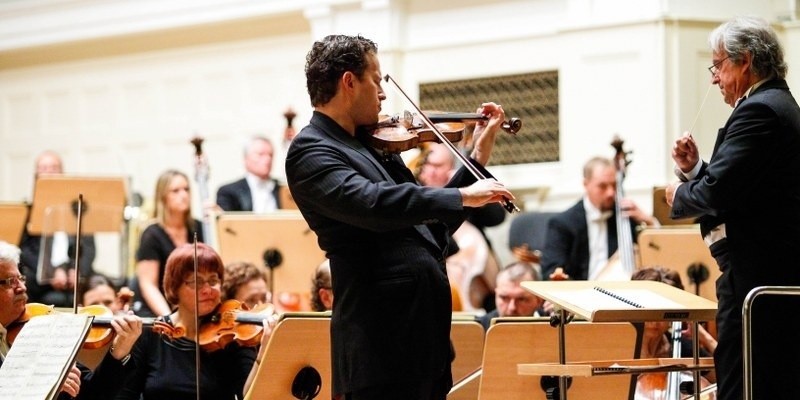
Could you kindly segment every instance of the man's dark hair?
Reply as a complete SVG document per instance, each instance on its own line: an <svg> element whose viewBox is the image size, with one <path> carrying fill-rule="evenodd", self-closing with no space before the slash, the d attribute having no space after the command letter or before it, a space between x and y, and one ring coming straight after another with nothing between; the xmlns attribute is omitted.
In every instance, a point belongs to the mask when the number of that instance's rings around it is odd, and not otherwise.
<svg viewBox="0 0 800 400"><path fill-rule="evenodd" d="M305 74L306 72L307 88L312 106L319 106L328 103L336 94L338 80L345 72L350 71L361 78L369 63L368 54L377 54L377 46L374 42L359 35L355 36L341 35L328 35L323 40L315 42L306 57Z"/></svg>

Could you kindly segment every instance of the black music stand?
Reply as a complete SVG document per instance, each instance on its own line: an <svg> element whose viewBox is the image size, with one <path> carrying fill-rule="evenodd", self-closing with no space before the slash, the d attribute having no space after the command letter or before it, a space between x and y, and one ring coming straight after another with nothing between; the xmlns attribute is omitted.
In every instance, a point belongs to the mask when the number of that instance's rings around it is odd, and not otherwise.
<svg viewBox="0 0 800 400"><path fill-rule="evenodd" d="M45 249L51 248L54 232L63 232L73 237L77 231L77 211L78 199L82 195L83 203L81 209L81 230L82 236L112 233L119 236L115 241L118 248L122 249L122 244L127 243L124 215L124 209L127 196L127 180L123 177L108 177L53 175L39 176L35 183L33 202L27 229L30 234L42 236L42 240L37 272L37 280L41 283L49 282L53 275L55 266L51 266L50 257L43 256ZM122 276L124 269L124 261L127 257L122 250L116 258L118 265L118 273L109 275ZM108 246L98 246L98 248L109 248ZM100 259L104 259L101 254Z"/></svg>
<svg viewBox="0 0 800 400"><path fill-rule="evenodd" d="M28 215L28 205L24 203L0 203L0 221L3 221L0 225L0 240L7 242L14 245L19 246L24 228Z"/></svg>
<svg viewBox="0 0 800 400"><path fill-rule="evenodd" d="M318 247L316 235L308 226L299 211L281 210L266 214L259 214L236 212L223 213L217 219L217 237L220 256L226 264L237 261L244 261L266 266L270 272L270 290L275 300L280 296L299 296L299 309L293 310L287 308L283 311L311 311L310 302L311 283L317 267L325 258L325 253ZM278 304L279 309L284 304Z"/></svg>

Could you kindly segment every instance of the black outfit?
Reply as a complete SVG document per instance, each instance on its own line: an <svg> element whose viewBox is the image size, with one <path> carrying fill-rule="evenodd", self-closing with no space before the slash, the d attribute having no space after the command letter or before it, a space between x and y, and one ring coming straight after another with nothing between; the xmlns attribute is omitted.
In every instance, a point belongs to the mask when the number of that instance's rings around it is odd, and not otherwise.
<svg viewBox="0 0 800 400"><path fill-rule="evenodd" d="M183 338L172 340L148 329L144 331L133 347L131 362L136 366L126 380L123 388L117 396L116 400L144 400L157 399L196 400L195 349L194 342ZM227 400L242 399L244 385L251 370L257 354L257 347L241 347L234 341L223 349L211 352L201 350L200 359L200 399Z"/></svg>
<svg viewBox="0 0 800 400"><path fill-rule="evenodd" d="M330 260L334 298L331 325L333 394L346 394L348 399L444 399L452 383L450 367L451 351L449 340L452 300L445 265L448 238L468 216L457 187L476 181L463 168L456 173L448 188L420 187L399 156L381 156L352 136L329 117L316 111L310 122L293 140L286 161L287 176L291 193L304 217L318 237L319 244Z"/></svg>
<svg viewBox="0 0 800 400"><path fill-rule="evenodd" d="M168 234L160 224L154 223L149 226L143 231L138 249L136 255L136 262L144 260L156 260L159 264L159 273L158 277L159 289L163 281L167 258L176 247L172 241ZM133 310L138 316L145 317L152 317L157 316L150 310L141 294L138 284L138 280L134 279L131 286L134 293L133 306ZM198 220L194 220L194 228L187 230L187 241L192 244L194 240L194 233L197 232L198 242L204 242L202 223Z"/></svg>
<svg viewBox="0 0 800 400"><path fill-rule="evenodd" d="M253 211L252 197L250 189L248 184L246 178L221 186L217 191L216 200L217 205L225 211ZM279 193L281 189L281 185L275 180L271 179L274 184L274 188L272 194L275 200L276 206L279 210L281 207L280 198Z"/></svg>
<svg viewBox="0 0 800 400"><path fill-rule="evenodd" d="M49 258L51 253L52 237L45 241L45 250L41 250L42 236L31 234L25 229L20 246L20 270L26 277L26 286L30 302L37 302L60 307L72 307L74 295L73 290L58 291L49 284L38 284L37 279L37 270L39 262L40 252L48 258L47 264L49 265ZM86 280L94 274L93 263L96 253L94 238L92 235L81 235L80 259L80 280ZM65 265L55 267L68 269L75 269L75 257L76 236L68 236L68 252L69 260Z"/></svg>
<svg viewBox="0 0 800 400"><path fill-rule="evenodd" d="M549 220L544 251L541 258L542 278L546 281L558 266L563 268L565 273L569 275L572 280L588 280L590 254L588 229L583 201L582 199L570 208L554 216ZM607 221L607 246L608 252L607 257L611 256L618 249L616 218L616 214L613 210ZM637 224L631 219L631 231L635 236Z"/></svg>
<svg viewBox="0 0 800 400"><path fill-rule="evenodd" d="M710 250L723 273L717 281L718 310L717 323L719 336L715 359L720 400L741 399L743 394L742 333L742 308L745 297L753 288L766 285L800 286L800 274L790 261L795 258L800 240L800 110L784 79L774 79L764 83L739 103L718 135L710 161L703 164L698 176L676 188L671 218L699 217L702 235L724 222L727 237L712 244ZM800 399L800 347L795 336L800 328L800 318L791 314L800 308L800 302L793 296L765 296L756 302L753 309L754 399Z"/></svg>
<svg viewBox="0 0 800 400"><path fill-rule="evenodd" d="M485 331L489 331L487 330L491 327L491 323L492 319L500 317L499 316L499 311L496 309L490 312L486 313L480 317L478 318L478 322L483 326L484 330Z"/></svg>

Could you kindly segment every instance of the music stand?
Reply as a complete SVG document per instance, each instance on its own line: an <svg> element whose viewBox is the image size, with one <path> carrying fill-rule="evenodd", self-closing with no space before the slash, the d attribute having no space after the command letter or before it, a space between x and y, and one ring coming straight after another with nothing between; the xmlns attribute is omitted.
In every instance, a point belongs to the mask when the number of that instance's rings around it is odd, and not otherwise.
<svg viewBox="0 0 800 400"><path fill-rule="evenodd" d="M14 245L19 246L22 236L29 209L27 204L23 203L0 203L0 221L4 221L0 225L0 240L7 242Z"/></svg>
<svg viewBox="0 0 800 400"><path fill-rule="evenodd" d="M693 361L691 365L684 364L682 359L609 360L606 356L599 361L576 363L566 361L565 343L568 312L592 322L692 321L693 331L698 332L698 322L715 318L717 303L661 282L640 280L623 282L591 281L570 281L548 282L526 281L521 284L523 288L554 304L557 311L550 323L558 325L559 345L559 363L518 365L519 374L540 376L559 375L559 394L561 400L565 400L568 386L568 376L602 376L614 374L632 374L652 372L668 372L692 370L695 382L700 382L700 371L714 368L709 359L701 361L699 355L699 335L693 335ZM699 398L700 385L695 385L695 398Z"/></svg>
<svg viewBox="0 0 800 400"><path fill-rule="evenodd" d="M27 228L29 233L42 236L37 269L37 280L41 283L47 283L53 277L55 266L51 265L48 249L52 246L54 232L63 232L73 237L77 231L77 205L79 197L83 198L81 226L82 237L107 233L118 235L113 241L122 249L122 244L126 242L125 231L124 210L127 194L127 180L123 177L76 176L68 175L43 175L36 179L30 218ZM110 259L116 259L118 276L123 274L126 256L124 250L114 253L108 253L110 246L96 246L97 252L96 260L102 260L106 271L112 271L106 265L111 265ZM109 255L103 254L104 248Z"/></svg>
<svg viewBox="0 0 800 400"><path fill-rule="evenodd" d="M318 317L285 317L275 326L267 345L260 350L262 357L252 384L245 396L245 400L266 399L332 399L330 325L330 313L316 313Z"/></svg>
<svg viewBox="0 0 800 400"><path fill-rule="evenodd" d="M716 262L701 237L698 226L679 228L652 228L644 229L639 235L638 239L640 256L643 266L662 266L678 272L686 289L695 294L712 301L717 301L715 283L721 272Z"/></svg>
<svg viewBox="0 0 800 400"><path fill-rule="evenodd" d="M123 212L127 195L127 185L125 177L103 177L52 175L43 175L36 180L30 221L27 228L29 233L36 235L42 235L48 208L55 211L61 219L56 225L51 222L50 226L72 235L76 234L77 218L73 211L79 195L83 194L82 227L83 235L101 232L120 232L123 225Z"/></svg>
<svg viewBox="0 0 800 400"><path fill-rule="evenodd" d="M271 271L270 282L273 300L284 294L300 295L300 310L310 310L310 296L311 284L317 267L325 258L325 253L318 247L316 235L308 226L299 211L282 210L267 214L237 213L224 213L219 216L217 223L217 236L220 255L226 264L235 261L245 261L260 265L275 263L275 266L266 265Z"/></svg>
<svg viewBox="0 0 800 400"><path fill-rule="evenodd" d="M553 377L525 376L518 374L518 364L533 363L553 363L559 360L559 345L558 330L549 325L548 318L532 318L526 322L515 318L509 321L499 317L487 332L482 366L483 370L480 382L479 400L544 400L548 398L546 390L558 386L558 379ZM628 323L596 323L574 322L566 326L568 338L566 346L570 361L585 361L612 358L633 358L636 351L637 332L634 326ZM576 399L627 399L631 390L631 377L622 375L596 377L573 377L569 389L570 397ZM602 340L602 345L597 345L598 340Z"/></svg>

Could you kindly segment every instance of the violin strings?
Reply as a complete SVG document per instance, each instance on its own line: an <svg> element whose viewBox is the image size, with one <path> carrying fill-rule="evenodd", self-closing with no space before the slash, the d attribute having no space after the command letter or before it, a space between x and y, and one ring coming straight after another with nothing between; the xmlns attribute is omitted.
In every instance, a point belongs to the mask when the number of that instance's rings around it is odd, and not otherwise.
<svg viewBox="0 0 800 400"><path fill-rule="evenodd" d="M692 134L695 126L701 114L711 89L713 85L709 85L706 93L696 115L692 124L688 131L691 135Z"/></svg>

